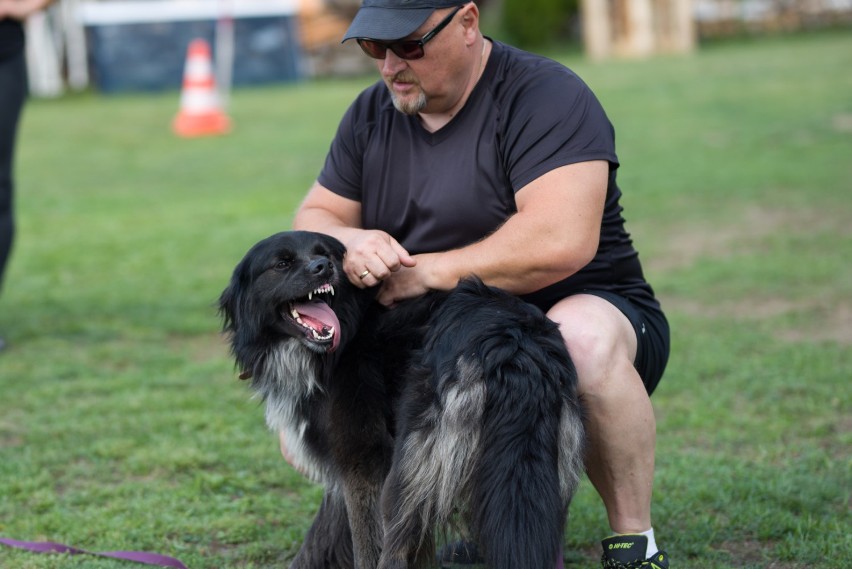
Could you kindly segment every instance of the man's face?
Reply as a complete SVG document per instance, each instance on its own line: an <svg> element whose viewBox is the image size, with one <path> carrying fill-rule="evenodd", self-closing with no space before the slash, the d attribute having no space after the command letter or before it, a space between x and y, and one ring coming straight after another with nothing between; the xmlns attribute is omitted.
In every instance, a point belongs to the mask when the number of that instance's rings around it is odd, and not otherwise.
<svg viewBox="0 0 852 569"><path fill-rule="evenodd" d="M389 77L383 74L385 82L391 94L393 103L396 109L404 114L415 115L425 109L427 104L427 98L417 77L410 68L406 68L395 73Z"/></svg>
<svg viewBox="0 0 852 569"><path fill-rule="evenodd" d="M414 60L404 60L388 49L385 59L376 61L383 79L391 95L395 107L401 112L412 115L422 112L442 112L448 105L445 101L454 90L459 66L457 52L462 31L458 23L465 10L454 17L452 21L424 47L425 54L422 58ZM419 39L434 28L440 21L451 13L452 9L436 11L421 27L408 37L402 39Z"/></svg>

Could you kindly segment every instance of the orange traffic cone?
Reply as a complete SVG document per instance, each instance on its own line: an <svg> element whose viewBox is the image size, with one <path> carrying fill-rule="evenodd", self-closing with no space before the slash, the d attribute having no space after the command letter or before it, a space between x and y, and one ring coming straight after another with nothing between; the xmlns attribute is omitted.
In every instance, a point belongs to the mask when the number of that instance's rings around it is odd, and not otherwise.
<svg viewBox="0 0 852 569"><path fill-rule="evenodd" d="M173 122L172 126L175 133L183 137L193 137L222 134L230 131L231 121L221 110L212 69L210 47L204 39L195 39L189 44L184 73L180 110Z"/></svg>

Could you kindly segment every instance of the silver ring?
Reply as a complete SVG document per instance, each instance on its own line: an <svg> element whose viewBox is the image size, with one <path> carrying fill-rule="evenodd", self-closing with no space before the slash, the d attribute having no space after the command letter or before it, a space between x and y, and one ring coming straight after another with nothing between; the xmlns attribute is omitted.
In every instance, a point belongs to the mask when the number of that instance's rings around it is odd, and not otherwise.
<svg viewBox="0 0 852 569"><path fill-rule="evenodd" d="M367 269L359 275L359 279L363 280L366 276L370 274L370 271L371 270Z"/></svg>

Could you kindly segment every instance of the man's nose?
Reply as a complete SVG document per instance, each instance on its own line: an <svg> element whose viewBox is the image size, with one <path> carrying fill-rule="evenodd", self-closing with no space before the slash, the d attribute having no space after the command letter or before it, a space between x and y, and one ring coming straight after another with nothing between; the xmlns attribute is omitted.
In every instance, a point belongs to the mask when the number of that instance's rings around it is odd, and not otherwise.
<svg viewBox="0 0 852 569"><path fill-rule="evenodd" d="M405 68L407 66L407 62L388 49L382 64L382 72L386 75L391 76Z"/></svg>

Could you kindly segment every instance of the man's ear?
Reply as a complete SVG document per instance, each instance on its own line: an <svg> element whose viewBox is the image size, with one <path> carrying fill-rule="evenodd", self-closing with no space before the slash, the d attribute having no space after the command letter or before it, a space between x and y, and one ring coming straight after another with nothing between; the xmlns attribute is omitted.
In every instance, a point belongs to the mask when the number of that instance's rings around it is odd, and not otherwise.
<svg viewBox="0 0 852 569"><path fill-rule="evenodd" d="M463 9L461 22L465 29L465 35L468 42L473 42L479 34L479 13L477 5L473 2L469 2L467 6Z"/></svg>

